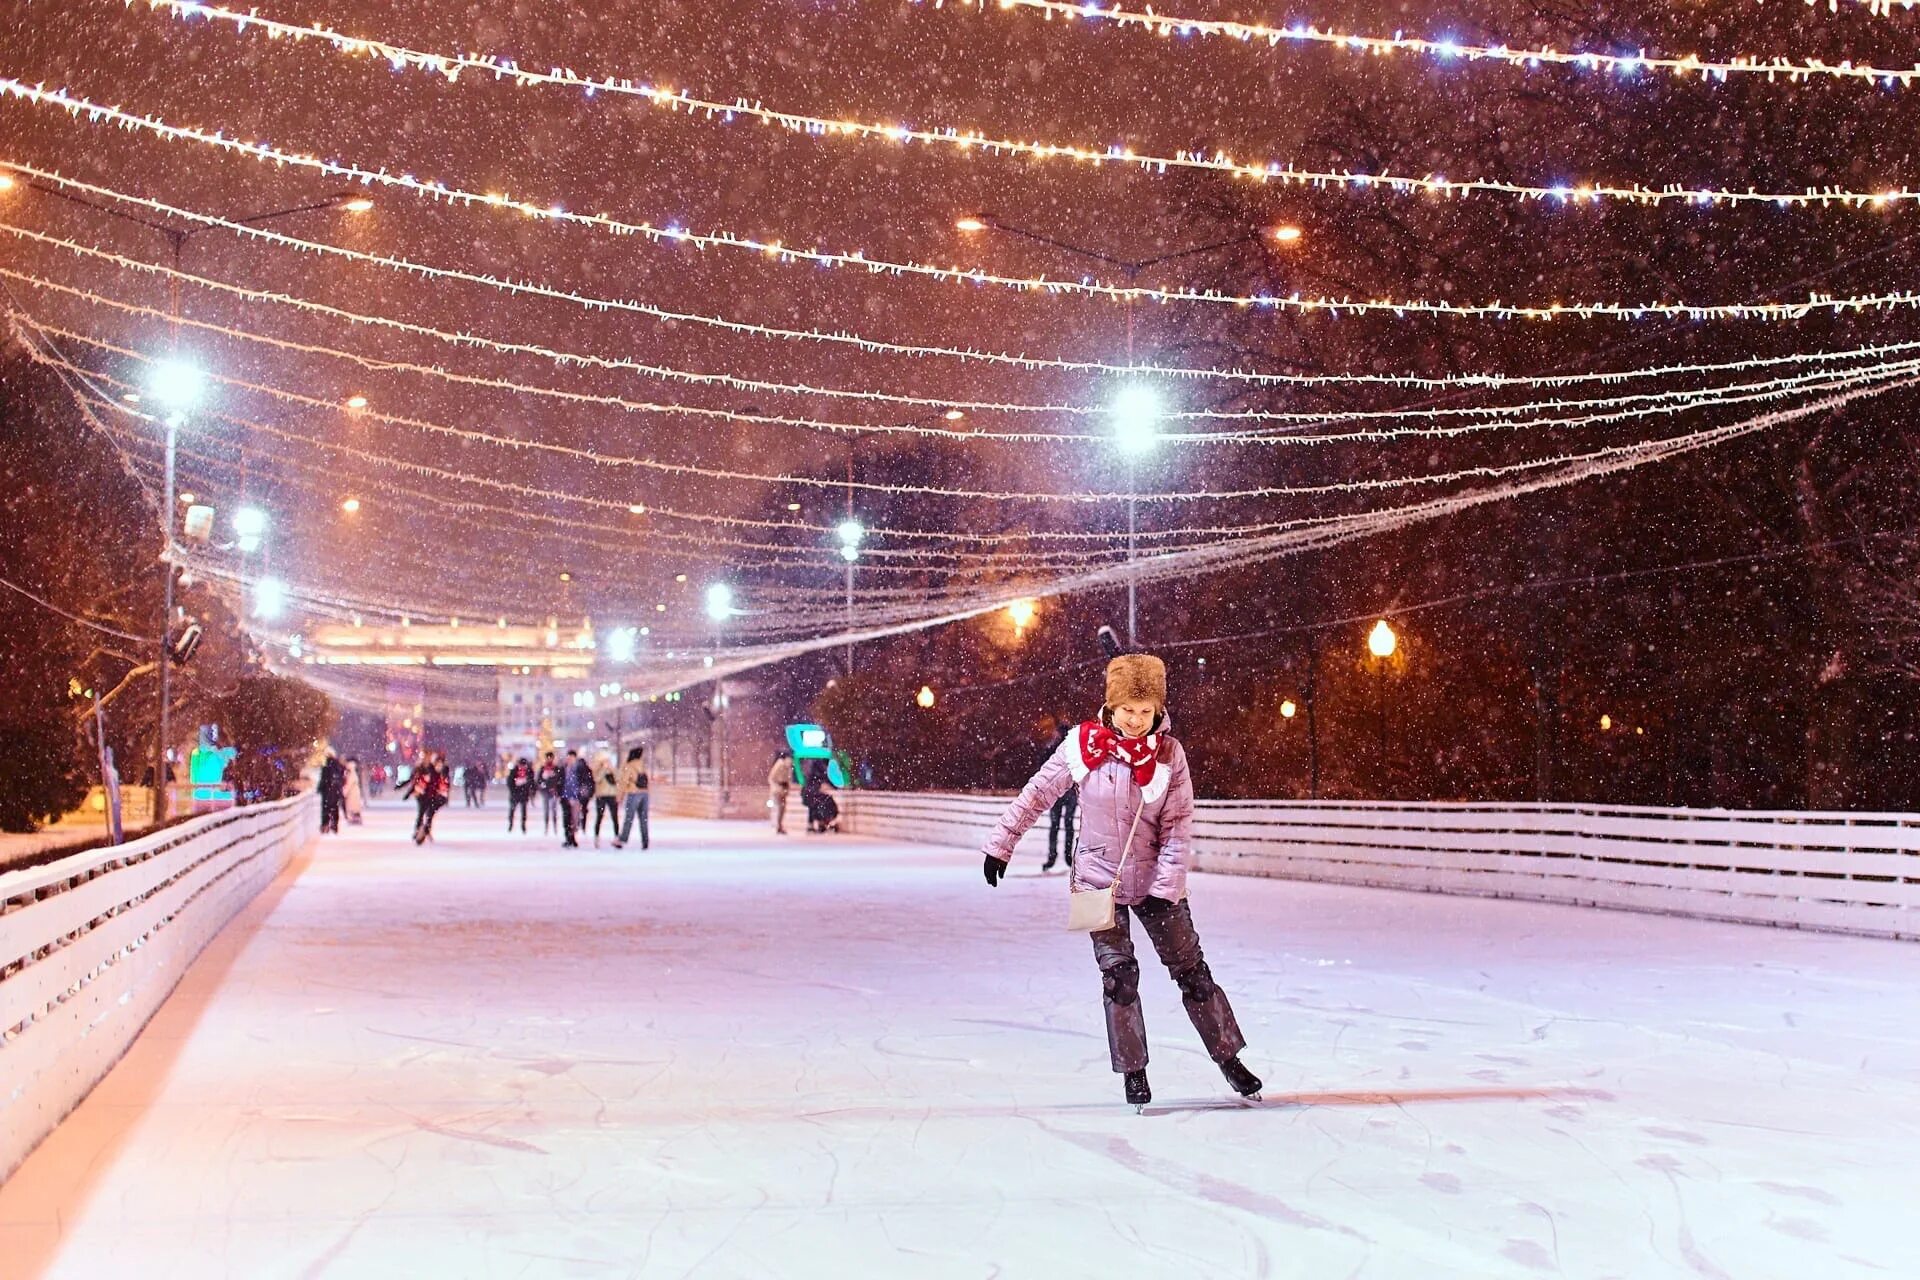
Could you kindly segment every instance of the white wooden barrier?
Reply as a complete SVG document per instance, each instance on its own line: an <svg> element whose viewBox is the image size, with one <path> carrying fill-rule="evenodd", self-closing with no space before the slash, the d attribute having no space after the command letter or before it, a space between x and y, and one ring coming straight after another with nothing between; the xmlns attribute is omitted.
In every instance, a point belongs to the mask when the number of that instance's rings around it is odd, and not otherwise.
<svg viewBox="0 0 1920 1280"><path fill-rule="evenodd" d="M39 867L0 874L0 1181L4 1179L113 1067L179 981L195 957L317 834L319 807L311 794L276 803L212 814L115 847L90 850Z"/></svg>
<svg viewBox="0 0 1920 1280"><path fill-rule="evenodd" d="M1781 811L1739 811L1529 804L1199 801L1193 830L1197 870L1532 900L1920 940L1920 815ZM964 846L978 846L1005 807L1009 796L855 791L840 794L844 830L890 838ZM1045 849L1045 819L1019 846L1022 855Z"/></svg>

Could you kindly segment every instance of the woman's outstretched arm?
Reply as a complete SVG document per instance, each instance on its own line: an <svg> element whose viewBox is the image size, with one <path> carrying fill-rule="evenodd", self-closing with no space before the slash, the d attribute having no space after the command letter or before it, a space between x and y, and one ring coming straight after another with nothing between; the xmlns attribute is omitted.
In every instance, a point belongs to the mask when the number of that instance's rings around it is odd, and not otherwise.
<svg viewBox="0 0 1920 1280"><path fill-rule="evenodd" d="M982 847L983 854L1010 863L1014 848L1020 839L1074 783L1066 752L1078 749L1075 740L1071 736L1031 778L1019 795L1011 801Z"/></svg>

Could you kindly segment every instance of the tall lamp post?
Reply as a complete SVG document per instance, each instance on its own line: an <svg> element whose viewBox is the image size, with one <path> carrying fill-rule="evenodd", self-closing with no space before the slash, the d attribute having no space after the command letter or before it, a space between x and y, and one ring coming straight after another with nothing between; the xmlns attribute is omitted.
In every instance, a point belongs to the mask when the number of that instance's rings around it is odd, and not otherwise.
<svg viewBox="0 0 1920 1280"><path fill-rule="evenodd" d="M846 673L851 676L854 670L854 647L851 637L854 625L854 567L860 555L860 546L866 534L864 525L849 512L848 517L840 522L836 530L840 543L839 552L845 564L845 625L849 636L845 656Z"/></svg>
<svg viewBox="0 0 1920 1280"><path fill-rule="evenodd" d="M1161 406L1158 394L1148 383L1132 383L1122 388L1112 405L1115 444L1125 460L1127 477L1127 641L1129 650L1137 650L1137 575L1135 568L1137 553L1137 464L1157 443Z"/></svg>
<svg viewBox="0 0 1920 1280"><path fill-rule="evenodd" d="M149 391L162 410L165 433L163 477L163 547L160 564L163 581L163 604L158 653L159 706L151 816L155 826L167 818L170 810L167 772L170 737L170 697L175 570L176 460L178 431L204 392L205 376L196 366L171 358L154 366L149 381Z"/></svg>
<svg viewBox="0 0 1920 1280"><path fill-rule="evenodd" d="M158 739L155 749L155 782L153 819L156 825L168 817L167 754L170 731L170 646L174 607L173 597L176 464L176 433L201 395L206 375L178 358L180 327L180 277L186 241L204 232L231 229L223 224L201 223L182 228L147 218L71 193L52 183L0 174L6 188L20 186L162 234L169 242L173 272L169 279L169 347L174 356L154 369L150 391L163 408L165 429L163 514L164 538L161 564L164 580L159 661L160 702ZM363 213L375 207L372 200L348 191L322 200L227 220L244 228L299 214L327 210Z"/></svg>
<svg viewBox="0 0 1920 1280"><path fill-rule="evenodd" d="M1369 651L1375 660L1378 721L1378 755L1382 795L1384 799L1387 768L1387 730L1386 675L1388 661L1397 650L1397 635L1385 619L1379 619L1369 633L1367 642Z"/></svg>
<svg viewBox="0 0 1920 1280"><path fill-rule="evenodd" d="M736 613L733 589L724 581L709 585L705 596L706 612L713 625L713 642L714 658L709 659L710 663L717 660L724 623ZM712 702L713 718L717 739L717 750L713 752L717 781L724 798L727 788L727 771L726 707L723 677L716 672Z"/></svg>
<svg viewBox="0 0 1920 1280"><path fill-rule="evenodd" d="M1129 291L1124 296L1126 361L1130 370L1135 366L1134 317L1134 292L1143 274L1151 268L1245 243L1297 244L1304 235L1299 227L1288 225L1244 232L1217 241L1141 259L1127 259L1088 248L1004 222L991 213L983 212L960 217L954 225L963 233L995 232L1024 240L1097 263L1120 273ZM1116 440L1128 463L1128 649L1137 649L1137 582L1134 569L1137 537L1137 501L1136 466L1139 456L1152 447L1161 411L1157 394L1145 383L1130 383L1119 392L1113 406Z"/></svg>

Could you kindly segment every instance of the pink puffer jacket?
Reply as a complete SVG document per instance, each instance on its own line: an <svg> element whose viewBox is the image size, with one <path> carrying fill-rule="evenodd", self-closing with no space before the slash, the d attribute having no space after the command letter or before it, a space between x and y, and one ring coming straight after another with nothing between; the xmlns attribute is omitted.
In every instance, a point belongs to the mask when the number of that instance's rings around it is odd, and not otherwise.
<svg viewBox="0 0 1920 1280"><path fill-rule="evenodd" d="M1088 773L1080 784L1079 835L1073 875L1076 886L1101 889L1114 883L1122 845L1133 827L1132 845L1114 898L1119 905L1133 905L1150 896L1176 903L1184 899L1192 852L1193 791L1185 751L1178 741L1162 733L1158 765L1167 785L1150 787L1154 797L1143 804L1143 792L1126 765L1111 760ZM1071 786L1080 750L1079 734L1071 734L1011 802L983 847L983 853L1010 862L1015 844Z"/></svg>

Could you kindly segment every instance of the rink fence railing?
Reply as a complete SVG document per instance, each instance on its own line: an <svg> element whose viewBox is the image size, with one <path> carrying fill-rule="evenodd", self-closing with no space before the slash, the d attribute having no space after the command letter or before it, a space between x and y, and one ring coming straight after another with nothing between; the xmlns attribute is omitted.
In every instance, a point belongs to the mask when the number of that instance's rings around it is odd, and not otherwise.
<svg viewBox="0 0 1920 1280"><path fill-rule="evenodd" d="M238 912L257 896L317 834L319 807L310 794L279 802L208 815L114 847L93 849L33 868L0 873L0 1181L4 1179L117 1063L202 950Z"/></svg>
<svg viewBox="0 0 1920 1280"><path fill-rule="evenodd" d="M1194 866L1202 871L1540 901L1920 940L1920 814L1748 811L1544 804L1233 801L1202 800L1195 805ZM1002 794L842 792L843 830L893 839L977 847L1011 798ZM1017 846L1018 856L1046 855L1045 817Z"/></svg>

